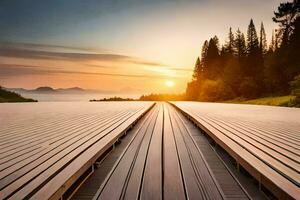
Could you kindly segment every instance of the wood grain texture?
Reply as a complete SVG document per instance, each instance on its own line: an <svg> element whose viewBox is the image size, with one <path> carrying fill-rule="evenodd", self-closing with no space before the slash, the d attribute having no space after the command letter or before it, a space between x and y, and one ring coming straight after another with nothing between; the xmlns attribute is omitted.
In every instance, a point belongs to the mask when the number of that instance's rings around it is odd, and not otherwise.
<svg viewBox="0 0 300 200"><path fill-rule="evenodd" d="M166 103L157 103L151 114L147 116L146 123L135 133L136 135L129 144L94 197L94 199L173 199L224 199L225 197L214 176L200 151L192 138L188 128L184 124L184 122L176 109ZM244 196L237 191L235 197L242 197L242 199L247 199L245 194Z"/></svg>
<svg viewBox="0 0 300 200"><path fill-rule="evenodd" d="M98 157L108 148L137 120L154 104L151 102L121 102L85 103L70 103L4 104L0 104L0 199L21 199L26 198L41 199L55 198L63 194L82 173L95 162Z"/></svg>
<svg viewBox="0 0 300 200"><path fill-rule="evenodd" d="M187 102L171 102L173 104L196 123L216 141L221 146L232 156L246 167L253 169L250 173L257 178L261 176L271 182L291 198L299 199L300 195L300 156L299 152L300 144L300 109L294 108L287 108L267 106L243 105L212 103Z"/></svg>

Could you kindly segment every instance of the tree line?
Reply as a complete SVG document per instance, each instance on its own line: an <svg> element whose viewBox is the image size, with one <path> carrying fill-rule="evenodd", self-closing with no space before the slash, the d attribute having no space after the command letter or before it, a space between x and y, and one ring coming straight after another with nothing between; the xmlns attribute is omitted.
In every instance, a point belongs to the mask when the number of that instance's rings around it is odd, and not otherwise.
<svg viewBox="0 0 300 200"><path fill-rule="evenodd" d="M235 32L230 27L226 42L221 45L217 35L205 41L202 47L201 54L196 60L192 80L188 83L186 91L186 100L214 101L221 101L240 97L248 99L265 96L286 95L299 90L295 87L300 79L300 7L299 0L295 0L292 2L281 3L274 13L273 21L279 25L277 29L273 31L271 40L268 45L266 34L263 23L260 24L258 33L252 19L251 18L246 35L238 28Z"/></svg>

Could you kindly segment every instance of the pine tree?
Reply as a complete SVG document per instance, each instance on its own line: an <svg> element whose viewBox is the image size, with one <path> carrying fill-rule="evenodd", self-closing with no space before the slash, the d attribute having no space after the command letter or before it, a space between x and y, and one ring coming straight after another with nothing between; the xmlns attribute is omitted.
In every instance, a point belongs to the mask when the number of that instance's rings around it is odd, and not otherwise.
<svg viewBox="0 0 300 200"><path fill-rule="evenodd" d="M247 36L247 50L248 56L251 56L256 55L259 49L259 43L256 30L255 27L255 26L252 19L251 18L250 23L248 27Z"/></svg>
<svg viewBox="0 0 300 200"><path fill-rule="evenodd" d="M194 70L193 75L193 81L199 82L201 80L202 70L200 61L199 56L196 61Z"/></svg>
<svg viewBox="0 0 300 200"><path fill-rule="evenodd" d="M254 80L253 85L255 89L256 95L260 95L264 88L263 81L264 62L262 54L259 47L259 43L255 27L252 18L248 27L247 36L247 67L243 69L245 75L249 77L248 81L249 80Z"/></svg>
<svg viewBox="0 0 300 200"><path fill-rule="evenodd" d="M223 44L221 48L220 55L221 57L225 57L226 53L226 49L224 45Z"/></svg>
<svg viewBox="0 0 300 200"><path fill-rule="evenodd" d="M208 44L206 60L205 63L206 61L204 68L205 66L205 76L210 79L214 79L219 75L220 69L220 59L218 43L218 39L215 35L215 37L210 39Z"/></svg>
<svg viewBox="0 0 300 200"><path fill-rule="evenodd" d="M264 56L267 52L267 44L266 35L263 23L261 23L260 35L260 39L259 46L261 52Z"/></svg>
<svg viewBox="0 0 300 200"><path fill-rule="evenodd" d="M213 38L211 38L208 44L207 52L207 56L206 56L208 61L213 61L213 60L218 58L219 54L219 41L217 37L216 36Z"/></svg>
<svg viewBox="0 0 300 200"><path fill-rule="evenodd" d="M208 42L206 39L202 47L201 54L201 65L205 66L205 63L207 55L208 46Z"/></svg>
<svg viewBox="0 0 300 200"><path fill-rule="evenodd" d="M269 47L269 53L271 53L275 52L275 41L274 30L272 30L272 34L271 41Z"/></svg>
<svg viewBox="0 0 300 200"><path fill-rule="evenodd" d="M236 34L234 42L234 46L235 56L240 60L244 57L246 56L247 51L245 39L244 34L238 29L236 33Z"/></svg>
<svg viewBox="0 0 300 200"><path fill-rule="evenodd" d="M289 2L281 3L278 8L278 10L274 12L274 15L276 15L272 18L274 22L279 23L280 29L279 33L281 34L282 42L283 45L287 44L294 29L294 28L293 24L299 15L300 9L300 1L298 0L294 0L293 2Z"/></svg>
<svg viewBox="0 0 300 200"><path fill-rule="evenodd" d="M212 39L214 42L219 52L220 49L220 45L218 37L215 35Z"/></svg>
<svg viewBox="0 0 300 200"><path fill-rule="evenodd" d="M234 55L234 34L232 32L232 28L230 27L229 31L228 40L225 46L226 52L227 52L231 55Z"/></svg>
<svg viewBox="0 0 300 200"><path fill-rule="evenodd" d="M274 48L276 51L279 47L281 43L280 34L279 30L277 29L275 29L275 40L274 45L275 43Z"/></svg>

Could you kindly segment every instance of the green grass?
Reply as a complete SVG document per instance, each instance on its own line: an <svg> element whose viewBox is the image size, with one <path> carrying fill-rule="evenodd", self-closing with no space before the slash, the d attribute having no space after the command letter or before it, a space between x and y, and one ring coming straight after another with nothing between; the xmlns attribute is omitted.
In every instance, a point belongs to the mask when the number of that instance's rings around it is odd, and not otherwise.
<svg viewBox="0 0 300 200"><path fill-rule="evenodd" d="M289 95L287 96L269 97L260 98L256 99L248 100L241 99L237 99L226 101L224 102L227 103L232 103L249 104L262 105L279 106L289 106L291 105L291 101L296 97L294 96Z"/></svg>

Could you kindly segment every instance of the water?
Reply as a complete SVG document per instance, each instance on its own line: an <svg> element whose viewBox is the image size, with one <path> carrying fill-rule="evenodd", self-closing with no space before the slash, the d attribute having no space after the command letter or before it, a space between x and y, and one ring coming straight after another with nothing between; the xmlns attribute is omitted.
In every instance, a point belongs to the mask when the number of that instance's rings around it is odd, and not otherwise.
<svg viewBox="0 0 300 200"><path fill-rule="evenodd" d="M92 93L88 93L68 94L51 94L29 93L20 93L23 97L30 98L37 100L40 102L62 102L87 101L94 99L98 99L114 97L115 96L125 98L138 98L142 95L138 94L110 94Z"/></svg>

